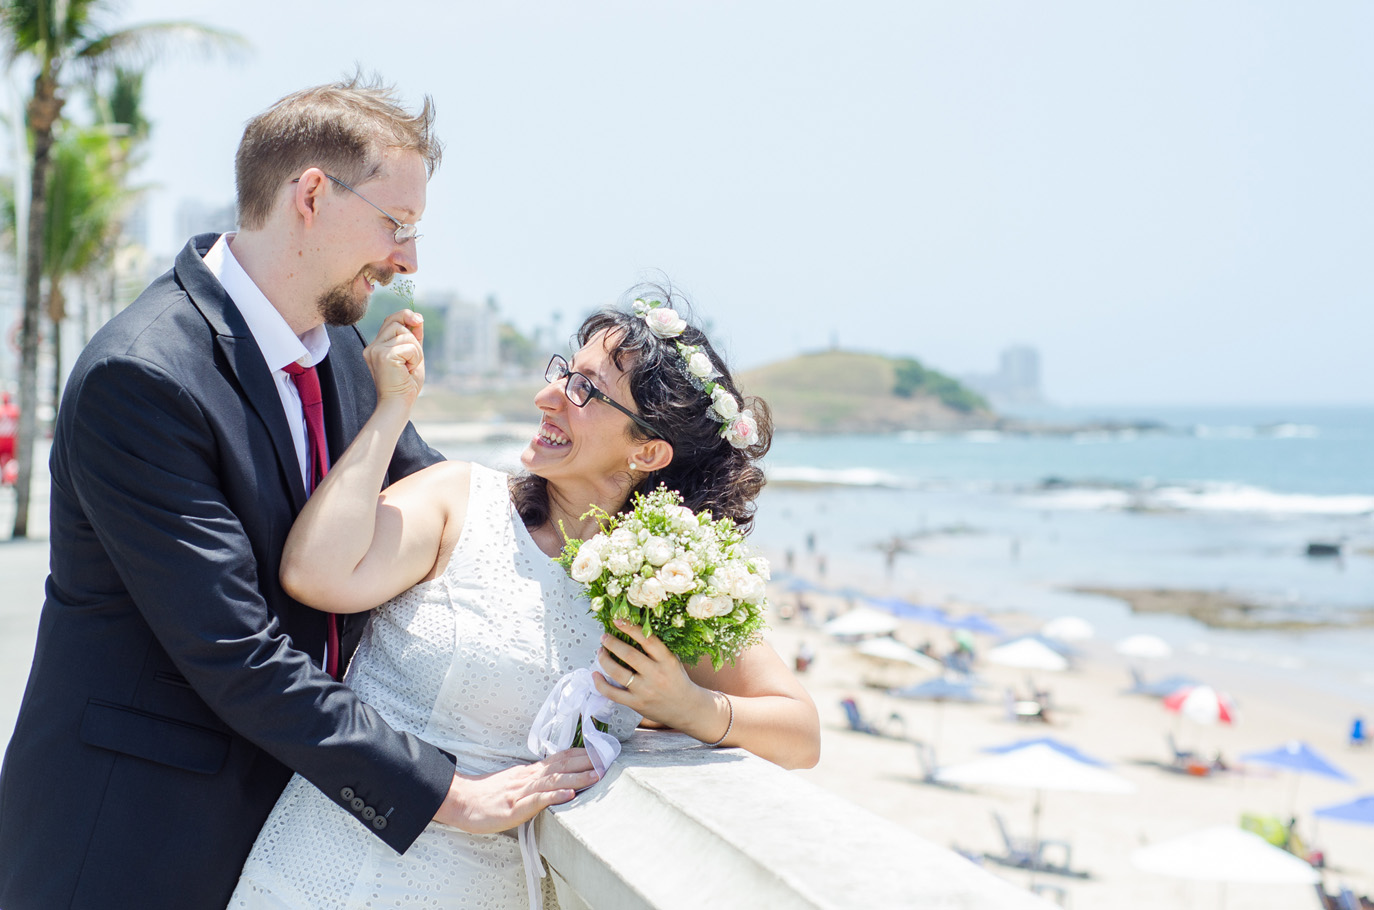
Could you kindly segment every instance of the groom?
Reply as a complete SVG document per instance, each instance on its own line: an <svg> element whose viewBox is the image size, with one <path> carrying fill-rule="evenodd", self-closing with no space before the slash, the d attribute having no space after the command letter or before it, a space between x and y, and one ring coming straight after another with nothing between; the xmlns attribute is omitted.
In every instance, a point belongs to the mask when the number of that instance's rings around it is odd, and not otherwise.
<svg viewBox="0 0 1374 910"><path fill-rule="evenodd" d="M340 623L289 598L277 579L283 542L321 469L340 455L374 408L375 393L354 322L365 312L373 285L416 270L415 226L425 207L426 183L440 159L429 100L415 116L402 109L389 88L356 80L293 93L248 123L236 156L239 232L194 237L166 273L95 336L72 370L59 414L51 456L51 566L30 677L0 776L0 908L205 908L225 906L252 842L293 769L312 782L391 848L403 853L430 820L462 818L449 793L456 773L451 756L392 728L336 679L361 634L362 616ZM408 427L391 462L390 481L441 459ZM419 318L406 311L393 319L418 332Z"/></svg>

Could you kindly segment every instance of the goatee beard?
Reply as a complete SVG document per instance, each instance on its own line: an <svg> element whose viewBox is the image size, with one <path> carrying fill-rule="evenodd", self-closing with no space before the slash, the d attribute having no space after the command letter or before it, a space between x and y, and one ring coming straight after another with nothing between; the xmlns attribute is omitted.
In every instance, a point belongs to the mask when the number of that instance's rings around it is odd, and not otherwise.
<svg viewBox="0 0 1374 910"><path fill-rule="evenodd" d="M352 280L328 290L321 295L318 301L318 310L325 323L334 326L350 326L356 324L367 312L370 294L359 295L355 288L357 277L362 276L375 280L379 285L388 285L394 275L394 270L383 270L367 268Z"/></svg>

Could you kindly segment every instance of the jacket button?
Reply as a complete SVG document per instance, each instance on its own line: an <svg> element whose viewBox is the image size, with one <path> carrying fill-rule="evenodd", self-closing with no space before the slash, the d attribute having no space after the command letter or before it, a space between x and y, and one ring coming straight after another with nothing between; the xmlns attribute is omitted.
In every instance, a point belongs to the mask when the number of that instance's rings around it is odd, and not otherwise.
<svg viewBox="0 0 1374 910"><path fill-rule="evenodd" d="M371 823L374 828L378 830L384 830L387 826L387 819L383 816L379 815L373 818Z"/></svg>
<svg viewBox="0 0 1374 910"><path fill-rule="evenodd" d="M351 801L350 804L352 808L355 812L360 812L366 805L363 799L355 796Z"/></svg>
<svg viewBox="0 0 1374 910"><path fill-rule="evenodd" d="M350 801L355 797L355 791L350 787L344 787L340 793L341 798L345 801Z"/></svg>
<svg viewBox="0 0 1374 910"><path fill-rule="evenodd" d="M368 822L377 817L377 810L369 806L363 806L363 821Z"/></svg>

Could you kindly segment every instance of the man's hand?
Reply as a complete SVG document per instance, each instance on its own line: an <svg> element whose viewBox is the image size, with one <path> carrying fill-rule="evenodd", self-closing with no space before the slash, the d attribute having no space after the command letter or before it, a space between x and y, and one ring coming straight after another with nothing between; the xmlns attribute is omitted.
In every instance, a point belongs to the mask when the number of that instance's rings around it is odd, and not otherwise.
<svg viewBox="0 0 1374 910"><path fill-rule="evenodd" d="M365 348L364 355L376 385L379 402L392 399L403 400L408 406L413 404L423 386L425 377L423 349L423 316L406 308L387 317L373 342Z"/></svg>
<svg viewBox="0 0 1374 910"><path fill-rule="evenodd" d="M510 829L532 818L546 807L567 802L580 790L596 782L598 777L584 748L576 748L563 751L539 761L480 776L455 775L448 794L435 817L436 821L472 833L493 833Z"/></svg>

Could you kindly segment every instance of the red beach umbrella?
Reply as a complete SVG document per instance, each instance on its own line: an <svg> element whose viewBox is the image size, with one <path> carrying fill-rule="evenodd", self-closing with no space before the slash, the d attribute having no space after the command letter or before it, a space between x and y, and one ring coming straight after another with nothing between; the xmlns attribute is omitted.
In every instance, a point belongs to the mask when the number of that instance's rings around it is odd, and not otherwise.
<svg viewBox="0 0 1374 910"><path fill-rule="evenodd" d="M1236 705L1230 696L1206 685L1184 686L1163 699L1163 704L1166 709L1200 724L1209 725L1220 723L1233 724L1237 716Z"/></svg>

